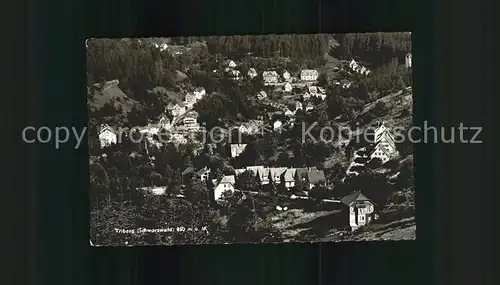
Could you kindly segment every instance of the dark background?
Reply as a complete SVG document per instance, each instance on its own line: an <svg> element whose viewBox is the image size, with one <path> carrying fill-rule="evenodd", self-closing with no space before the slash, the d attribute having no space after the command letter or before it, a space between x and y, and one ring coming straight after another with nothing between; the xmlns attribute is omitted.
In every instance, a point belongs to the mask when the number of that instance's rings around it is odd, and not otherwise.
<svg viewBox="0 0 500 285"><path fill-rule="evenodd" d="M4 151L5 162L2 189L14 198L5 198L2 216L10 225L4 224L2 244L6 249L2 257L14 268L3 267L1 284L99 285L158 284L361 284L491 284L491 198L493 149L487 130L491 126L492 96L491 68L487 57L491 52L491 42L484 42L491 32L491 23L478 24L477 20L491 21L491 9L485 2L480 10L470 3L464 4L439 1L367 1L363 3L352 1L248 1L198 1L38 0L16 3L14 9L2 9L7 19L11 18L16 22L0 25L5 29L2 66L7 72L2 73L4 91L2 107L7 129L4 138L15 147ZM430 125L443 126L459 125L483 126L482 145L451 145L433 144L416 146L417 241L321 244L232 245L131 248L90 248L88 238L88 155L84 145L77 151L70 142L58 151L52 145L22 144L19 131L26 125L54 127L58 125L85 127L87 120L85 85L85 37L112 37L288 33L400 31L412 30L415 122L419 126L425 118Z"/></svg>

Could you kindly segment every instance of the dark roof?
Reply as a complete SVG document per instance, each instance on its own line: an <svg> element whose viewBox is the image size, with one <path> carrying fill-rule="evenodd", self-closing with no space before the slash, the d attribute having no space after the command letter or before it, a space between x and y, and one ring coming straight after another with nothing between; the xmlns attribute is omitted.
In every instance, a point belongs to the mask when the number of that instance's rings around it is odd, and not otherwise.
<svg viewBox="0 0 500 285"><path fill-rule="evenodd" d="M296 171L296 176L300 178L302 178L306 176L308 171L308 169L306 168L297 168Z"/></svg>
<svg viewBox="0 0 500 285"><path fill-rule="evenodd" d="M182 175L188 174L189 173L194 172L194 168L192 167L187 167L182 173Z"/></svg>
<svg viewBox="0 0 500 285"><path fill-rule="evenodd" d="M313 184L326 181L324 173L322 170L315 170L307 172L307 178L309 183L312 184Z"/></svg>
<svg viewBox="0 0 500 285"><path fill-rule="evenodd" d="M205 172L209 170L205 168L202 168L196 172L197 175L201 175L205 173Z"/></svg>
<svg viewBox="0 0 500 285"><path fill-rule="evenodd" d="M341 199L341 201L342 203L348 206L353 202L356 201L369 201L372 203L374 202L370 200L370 199L363 195L360 191L357 191L345 196Z"/></svg>

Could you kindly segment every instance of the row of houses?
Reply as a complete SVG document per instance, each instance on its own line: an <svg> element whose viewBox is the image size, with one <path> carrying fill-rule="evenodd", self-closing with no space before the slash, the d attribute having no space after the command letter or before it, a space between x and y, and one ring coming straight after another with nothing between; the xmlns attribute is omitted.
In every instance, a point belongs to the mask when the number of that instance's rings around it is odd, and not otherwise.
<svg viewBox="0 0 500 285"><path fill-rule="evenodd" d="M273 70L268 71L264 71L262 74L263 79L265 84L274 84L279 83L281 79L285 82L290 83L297 80L296 78L291 75L287 70L283 71L281 78L278 72ZM318 80L319 74L318 70L312 69L301 70L298 80L307 82L308 81L314 81ZM256 74L253 72L252 70L252 74Z"/></svg>
<svg viewBox="0 0 500 285"><path fill-rule="evenodd" d="M281 78L277 71L273 70L266 70L268 71L263 71L262 75L263 79L266 84L273 84L277 83L282 79L283 82L289 82L296 81L298 78L293 77L290 72L286 70L281 73ZM301 70L299 77L299 80L304 81L316 81L319 76L319 71L312 69ZM235 61L229 59L224 62L224 71L232 74L234 79L239 79L240 75L240 71L236 69L237 65ZM250 68L247 73L248 77L253 78L259 75L255 68Z"/></svg>
<svg viewBox="0 0 500 285"><path fill-rule="evenodd" d="M184 102L179 103L175 103L171 102L166 106L166 112L170 113L173 117L177 117L182 115L193 108L194 104L206 96L206 92L205 88L201 87L197 87L193 92L189 92L189 93L185 95L185 99Z"/></svg>
<svg viewBox="0 0 500 285"><path fill-rule="evenodd" d="M198 113L194 111L190 111L186 113L183 113L181 118L175 124L164 114L162 115L157 123L149 123L145 126L137 129L149 143L154 145L161 146L161 142L154 140L154 135L158 136L161 129L168 131L170 135L169 142L180 144L185 144L189 141L185 137L190 133L196 132L200 130L200 125L198 122ZM117 143L119 134L118 131L106 124L101 124L98 133L101 148Z"/></svg>
<svg viewBox="0 0 500 285"><path fill-rule="evenodd" d="M351 71L364 75L368 75L372 72L370 70L356 62L355 60L351 60L348 65L351 70Z"/></svg>
<svg viewBox="0 0 500 285"><path fill-rule="evenodd" d="M227 175L218 181L213 181L215 186L213 195L215 200L219 200L225 191L235 191L235 182L238 176L242 175L244 173L248 173L254 177L256 177L261 186L272 183L278 185L283 183L286 190L296 186L296 183L302 182L305 186L305 192L309 191L319 185L325 185L326 181L324 172L313 167L311 168L299 168L277 167L250 166L240 169L235 169L235 175Z"/></svg>
<svg viewBox="0 0 500 285"><path fill-rule="evenodd" d="M290 188L294 186L297 180L301 180L305 182L309 185L309 190L316 185L323 184L325 180L323 172L312 168L265 168L262 166L251 166L246 169L237 171L241 174L247 171L257 171L255 175L259 177L262 185L268 184L272 181L277 184L281 183L285 183L285 187ZM339 202L343 204L349 211L343 211L345 217L341 218L347 223L353 231L363 226L368 224L377 217L375 209L376 205L372 200L368 198L359 191L356 191L343 197ZM235 188L237 174L232 175L225 175L220 180L212 179L211 181L214 186L212 193L215 201L220 200L224 193L229 192L242 191ZM196 170L191 167L187 167L182 173L183 180L186 181L194 176L198 179L204 182L210 180L210 169L206 167ZM167 188L166 186L152 186L150 187L138 187L137 190L146 191L156 195L161 195L165 193ZM178 193L177 198L184 198L184 195Z"/></svg>

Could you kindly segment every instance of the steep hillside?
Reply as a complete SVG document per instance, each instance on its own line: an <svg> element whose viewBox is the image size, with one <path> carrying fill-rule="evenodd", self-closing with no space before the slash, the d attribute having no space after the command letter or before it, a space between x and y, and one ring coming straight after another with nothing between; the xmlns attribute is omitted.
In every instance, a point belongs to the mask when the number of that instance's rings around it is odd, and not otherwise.
<svg viewBox="0 0 500 285"><path fill-rule="evenodd" d="M347 132L342 138L344 139L335 142L335 146L339 148L339 152L334 152L330 158L325 163L326 168L338 164L347 167L354 163L356 157L356 152L350 160L346 160L345 153L345 146L349 144L351 140L358 135L362 135L366 128L370 126L377 121L384 121L387 126L391 128L398 127L402 127L406 128L412 125L413 120L412 115L412 111L413 103L411 90L406 90L387 95L375 101L365 105L364 109L356 115L357 124L353 126L353 121L346 121L339 118L332 122L340 128L344 128ZM382 102L387 108L385 115L370 117L367 114L374 108L378 102ZM368 116L369 120L362 120Z"/></svg>
<svg viewBox="0 0 500 285"><path fill-rule="evenodd" d="M138 102L130 98L116 85L113 85L106 87L101 90L95 89L88 102L91 111L96 111L104 107L107 103L113 105L116 109L121 108L124 113L128 113L132 108L136 104L138 104Z"/></svg>

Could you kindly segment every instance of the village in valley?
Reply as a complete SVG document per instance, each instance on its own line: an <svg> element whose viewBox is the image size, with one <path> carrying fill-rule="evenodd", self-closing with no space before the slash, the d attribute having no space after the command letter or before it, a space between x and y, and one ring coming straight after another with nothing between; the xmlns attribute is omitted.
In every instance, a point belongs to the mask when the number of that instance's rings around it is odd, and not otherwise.
<svg viewBox="0 0 500 285"><path fill-rule="evenodd" d="M291 242L306 242L415 239L415 212L413 172L413 147L405 131L412 126L412 76L411 33L388 33L242 36L218 36L134 39L90 39L86 41L88 85L91 223L91 244L97 246Z"/></svg>

